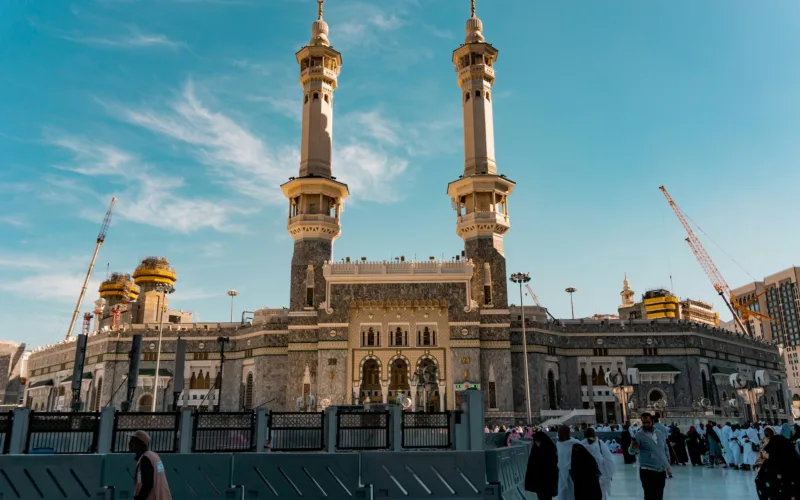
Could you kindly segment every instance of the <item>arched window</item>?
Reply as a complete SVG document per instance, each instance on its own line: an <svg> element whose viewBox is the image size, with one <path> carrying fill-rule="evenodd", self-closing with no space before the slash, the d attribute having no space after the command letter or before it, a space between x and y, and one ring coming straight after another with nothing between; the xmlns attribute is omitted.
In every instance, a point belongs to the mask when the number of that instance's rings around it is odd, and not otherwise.
<svg viewBox="0 0 800 500"><path fill-rule="evenodd" d="M547 378L548 388L548 392L549 406L551 410L557 410L557 403L556 386L555 381L554 374L552 370L548 370Z"/></svg>
<svg viewBox="0 0 800 500"><path fill-rule="evenodd" d="M587 376L584 368L581 368L580 378L580 382L582 386L588 385Z"/></svg>
<svg viewBox="0 0 800 500"><path fill-rule="evenodd" d="M304 104L307 104L309 100L309 97L307 93L304 98Z"/></svg>
<svg viewBox="0 0 800 500"><path fill-rule="evenodd" d="M709 397L708 382L707 377L705 371L701 371L701 379L702 391L703 397L708 399Z"/></svg>
<svg viewBox="0 0 800 500"><path fill-rule="evenodd" d="M601 386L606 385L604 370L603 370L602 366L600 366L597 375L594 381L594 385Z"/></svg>
<svg viewBox="0 0 800 500"><path fill-rule="evenodd" d="M189 384L190 389L196 389L198 388L197 384L197 380L196 376L194 372L192 372L190 380L190 386Z"/></svg>
<svg viewBox="0 0 800 500"><path fill-rule="evenodd" d="M95 412L102 408L102 403L101 403L103 384L103 377L99 378L95 389L94 408Z"/></svg>
<svg viewBox="0 0 800 500"><path fill-rule="evenodd" d="M315 92L313 95L313 100L319 100L319 93Z"/></svg>
<svg viewBox="0 0 800 500"><path fill-rule="evenodd" d="M476 89L475 94L476 97L480 97L481 95L481 91Z"/></svg>
<svg viewBox="0 0 800 500"><path fill-rule="evenodd" d="M204 381L202 389L209 389L211 388L210 377L210 371L208 372L206 372Z"/></svg>
<svg viewBox="0 0 800 500"><path fill-rule="evenodd" d="M727 403L728 397L727 398L727 393L724 391L723 390L722 397L722 401L723 403Z"/></svg>
<svg viewBox="0 0 800 500"><path fill-rule="evenodd" d="M369 327L365 335L364 342L364 346L378 346L379 344L378 339L378 335L373 328L374 327Z"/></svg>
<svg viewBox="0 0 800 500"><path fill-rule="evenodd" d="M393 345L396 346L401 346L405 345L403 331L399 326L395 331L393 335Z"/></svg>
<svg viewBox="0 0 800 500"><path fill-rule="evenodd" d="M435 332L431 332L430 327L424 327L421 333L421 336L419 340L419 345L428 346L435 345Z"/></svg>
<svg viewBox="0 0 800 500"><path fill-rule="evenodd" d="M491 101L490 92L486 92L485 95L486 100L490 102Z"/></svg>
<svg viewBox="0 0 800 500"><path fill-rule="evenodd" d="M596 369L594 368L592 368L591 378L592 378L593 385L596 385L597 373Z"/></svg>
<svg viewBox="0 0 800 500"><path fill-rule="evenodd" d="M253 387L254 381L252 373L249 373L246 378L245 393L245 410L251 410L253 406Z"/></svg>
<svg viewBox="0 0 800 500"><path fill-rule="evenodd" d="M140 398L138 406L138 412L150 412L152 409L153 397L149 394L145 394Z"/></svg>
<svg viewBox="0 0 800 500"><path fill-rule="evenodd" d="M470 94L468 91L465 95L465 102L468 102L470 99Z"/></svg>
<svg viewBox="0 0 800 500"><path fill-rule="evenodd" d="M324 99L326 103L330 103L329 96L328 94L324 94Z"/></svg>
<svg viewBox="0 0 800 500"><path fill-rule="evenodd" d="M662 399L664 399L664 395L662 391L658 389L653 389L649 394L648 398L650 402L654 403L661 400Z"/></svg>

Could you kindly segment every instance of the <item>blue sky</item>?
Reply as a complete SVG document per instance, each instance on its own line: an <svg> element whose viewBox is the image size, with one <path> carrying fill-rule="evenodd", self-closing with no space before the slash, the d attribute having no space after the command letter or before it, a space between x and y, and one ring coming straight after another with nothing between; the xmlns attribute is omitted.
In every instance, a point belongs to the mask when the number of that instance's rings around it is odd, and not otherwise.
<svg viewBox="0 0 800 500"><path fill-rule="evenodd" d="M0 266L0 337L38 345L62 339L110 197L119 196L118 208L83 308L88 309L105 270L131 272L143 256L167 255L179 274L172 305L197 312L202 322L228 319L228 288L239 289L236 310L287 305L292 240L285 231L286 203L277 185L297 172L301 100L295 52L308 41L317 6L312 0L142 0L12 1L0 6ZM530 271L534 290L557 317L570 314L565 286L577 287L576 314L615 313L625 271L637 291L674 284L676 294L720 302L684 242L684 233L657 188L664 183L681 206L744 270L700 233L732 287L798 263L797 207L800 89L800 3L790 0L763 2L708 0L585 2L573 1L477 0L487 39L500 50L494 104L498 169L519 184L509 202L512 227L505 244L509 271ZM334 120L334 175L352 187L335 258L451 257L462 250L445 186L463 170L460 96L450 57L463 40L468 0L328 0L325 10L333 45L344 54Z"/></svg>

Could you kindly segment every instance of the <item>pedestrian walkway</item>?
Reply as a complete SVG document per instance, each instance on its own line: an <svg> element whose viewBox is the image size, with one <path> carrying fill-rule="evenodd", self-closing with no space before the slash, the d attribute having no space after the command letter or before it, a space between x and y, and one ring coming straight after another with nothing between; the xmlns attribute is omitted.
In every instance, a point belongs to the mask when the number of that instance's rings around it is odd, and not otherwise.
<svg viewBox="0 0 800 500"><path fill-rule="evenodd" d="M712 469L705 467L681 466L674 466L672 470L674 478L667 480L664 500L717 500L721 499L730 500L753 500L758 498L754 482L756 473L751 471L730 470L719 467ZM642 500L643 494L638 476L638 466L622 464L621 455L617 455L619 459L613 481L611 500Z"/></svg>

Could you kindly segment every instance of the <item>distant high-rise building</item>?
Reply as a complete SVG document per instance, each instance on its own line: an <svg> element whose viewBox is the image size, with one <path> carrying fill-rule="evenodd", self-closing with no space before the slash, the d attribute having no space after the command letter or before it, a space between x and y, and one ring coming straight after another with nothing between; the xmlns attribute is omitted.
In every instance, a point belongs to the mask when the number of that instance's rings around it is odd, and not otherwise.
<svg viewBox="0 0 800 500"><path fill-rule="evenodd" d="M618 309L620 319L681 319L715 327L719 326L719 313L715 312L712 304L702 301L691 299L681 300L667 289L657 289L649 290L643 294L641 302L635 302L634 293L626 276L623 283L623 290L620 294L623 300L622 304Z"/></svg>
<svg viewBox="0 0 800 500"><path fill-rule="evenodd" d="M800 395L800 362L797 355L800 350L800 326L798 322L800 315L800 305L798 294L798 281L800 281L800 267L794 266L766 277L761 281L753 282L733 290L733 294L737 303L742 304L752 301L748 309L768 315L772 321L750 317L749 323L754 335L762 337L766 340L781 346L786 368L788 385L794 395Z"/></svg>

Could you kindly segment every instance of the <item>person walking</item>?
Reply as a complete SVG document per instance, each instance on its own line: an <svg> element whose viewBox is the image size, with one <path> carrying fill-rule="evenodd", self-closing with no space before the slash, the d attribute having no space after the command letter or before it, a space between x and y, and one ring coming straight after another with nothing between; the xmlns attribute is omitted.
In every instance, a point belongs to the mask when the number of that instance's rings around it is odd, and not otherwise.
<svg viewBox="0 0 800 500"><path fill-rule="evenodd" d="M667 438L663 432L653 427L653 416L646 412L641 415L642 428L633 438L630 451L634 455L638 455L640 471L640 479L644 493L644 500L663 500L663 494L666 483L667 476L670 472Z"/></svg>
<svg viewBox="0 0 800 500"><path fill-rule="evenodd" d="M722 432L715 422L709 422L707 429L707 441L709 452L709 467L713 469L718 459L722 459L723 463L725 463L725 448L723 444L723 437Z"/></svg>
<svg viewBox="0 0 800 500"><path fill-rule="evenodd" d="M550 500L558 494L559 472L556 446L548 435L541 431L537 431L533 436L533 442L530 453L525 478L525 490L536 493L538 500Z"/></svg>
<svg viewBox="0 0 800 500"><path fill-rule="evenodd" d="M582 442L583 446L589 451L596 462L600 474L599 481L603 500L610 500L610 491L614 470L614 466L612 454L607 445L601 440L597 439L594 429L589 428L584 434L585 438ZM577 484L576 487L576 498L578 498L577 491ZM575 479L573 471L573 480Z"/></svg>
<svg viewBox="0 0 800 500"><path fill-rule="evenodd" d="M759 500L790 500L800 498L800 479L797 472L800 468L800 459L794 449L790 440L780 435L771 437L765 448L767 458L762 465L755 480Z"/></svg>
<svg viewBox="0 0 800 500"><path fill-rule="evenodd" d="M151 439L147 432L140 430L130 434L129 449L135 456L137 463L134 478L134 495L133 500L168 500L172 499L163 463L157 454L149 450Z"/></svg>
<svg viewBox="0 0 800 500"><path fill-rule="evenodd" d="M580 445L580 441L570 437L570 427L563 425L558 428L558 441L556 444L558 456L558 500L576 500L574 485L570 472L572 465L572 455L574 445Z"/></svg>
<svg viewBox="0 0 800 500"><path fill-rule="evenodd" d="M693 466L698 466L702 465L702 455L703 448L701 435L695 427L691 426L686 436L687 437L686 441L688 450L689 458Z"/></svg>
<svg viewBox="0 0 800 500"><path fill-rule="evenodd" d="M619 443L622 451L624 462L625 465L634 464L636 461L635 456L631 455L629 450L632 440L631 436L630 427L627 423L623 425Z"/></svg>

